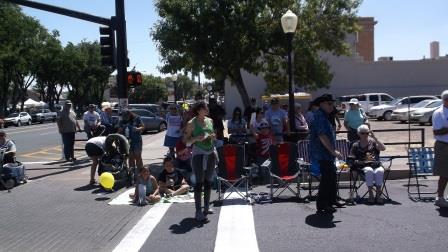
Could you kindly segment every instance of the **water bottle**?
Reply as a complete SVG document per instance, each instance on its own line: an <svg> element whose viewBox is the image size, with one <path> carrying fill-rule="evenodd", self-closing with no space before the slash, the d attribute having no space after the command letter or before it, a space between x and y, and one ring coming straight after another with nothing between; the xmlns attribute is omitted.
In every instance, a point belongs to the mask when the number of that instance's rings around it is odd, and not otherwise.
<svg viewBox="0 0 448 252"><path fill-rule="evenodd" d="M143 206L147 204L146 197L146 186L142 184L138 184L138 204L139 206Z"/></svg>

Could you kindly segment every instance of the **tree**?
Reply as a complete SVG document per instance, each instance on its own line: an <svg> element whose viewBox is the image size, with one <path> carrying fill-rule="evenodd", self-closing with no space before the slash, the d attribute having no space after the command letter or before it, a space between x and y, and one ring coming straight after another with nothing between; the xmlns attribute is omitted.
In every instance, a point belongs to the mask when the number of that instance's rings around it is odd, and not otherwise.
<svg viewBox="0 0 448 252"><path fill-rule="evenodd" d="M165 82L163 78L150 75L143 75L143 82L142 86L136 87L133 92L129 95L129 103L155 103L161 100L167 100L167 90Z"/></svg>
<svg viewBox="0 0 448 252"><path fill-rule="evenodd" d="M161 19L154 25L151 34L156 43L164 64L161 68L162 73L174 73L181 70L200 70L208 77L220 82L228 78L238 90L245 106L249 105L249 98L241 74L242 69L254 74L264 73L268 84L268 90L286 90L287 84L285 71L286 67L286 50L287 42L280 23L281 17L289 8L299 16L298 30L294 35L294 58L297 59L294 65L294 80L298 85L310 90L328 86L332 78L327 63L320 59L318 53L325 51L340 55L349 53L348 47L344 42L345 35L356 31L356 10L361 1L355 0L339 0L277 1L261 0L257 1L245 0L240 1L228 0L217 1L209 0L158 0L155 5Z"/></svg>
<svg viewBox="0 0 448 252"><path fill-rule="evenodd" d="M6 109L8 105L8 100L13 105L12 107L14 110L19 100L23 103L26 98L27 91L35 79L37 49L42 45L42 37L46 34L46 30L40 25L38 21L31 17L24 15L17 6L4 2L0 2L0 76L2 77L0 81L0 115L4 115Z"/></svg>

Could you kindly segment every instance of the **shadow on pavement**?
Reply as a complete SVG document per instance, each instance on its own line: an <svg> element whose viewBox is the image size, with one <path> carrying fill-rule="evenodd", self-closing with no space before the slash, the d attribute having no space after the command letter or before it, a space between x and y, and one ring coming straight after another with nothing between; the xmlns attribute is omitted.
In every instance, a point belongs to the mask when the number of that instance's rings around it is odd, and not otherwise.
<svg viewBox="0 0 448 252"><path fill-rule="evenodd" d="M332 228L336 227L335 223L341 222L339 221L335 221L333 220L334 218L333 214L327 213L320 214L314 213L316 214L309 215L306 217L305 222L308 225L318 228Z"/></svg>
<svg viewBox="0 0 448 252"><path fill-rule="evenodd" d="M94 199L96 200L94 201L105 201L110 200L110 197L99 197Z"/></svg>
<svg viewBox="0 0 448 252"><path fill-rule="evenodd" d="M439 212L439 216L444 217L448 217L448 208L440 208L436 210Z"/></svg>
<svg viewBox="0 0 448 252"><path fill-rule="evenodd" d="M74 191L88 191L98 188L98 185L94 185L88 184L86 185L75 188L74 187Z"/></svg>
<svg viewBox="0 0 448 252"><path fill-rule="evenodd" d="M169 229L170 229L173 234L184 234L190 231L195 228L198 228L203 226L203 224L196 221L194 218L189 217L184 219L178 224L175 224L171 225Z"/></svg>
<svg viewBox="0 0 448 252"><path fill-rule="evenodd" d="M78 165L71 167L66 167L68 168L63 167L57 168L60 169L64 169L64 170L56 172L45 174L40 175L32 177L30 177L31 180L35 180L46 177L55 175L62 174L68 172L74 171L80 169L85 168L90 166L90 164L86 164L88 165ZM57 169L55 168L49 168L52 169ZM32 169L35 170L37 169Z"/></svg>

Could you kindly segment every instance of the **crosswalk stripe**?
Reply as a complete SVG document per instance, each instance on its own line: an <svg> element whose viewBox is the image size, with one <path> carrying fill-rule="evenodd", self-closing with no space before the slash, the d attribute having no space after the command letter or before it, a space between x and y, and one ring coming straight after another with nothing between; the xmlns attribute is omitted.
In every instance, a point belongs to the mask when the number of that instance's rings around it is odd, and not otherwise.
<svg viewBox="0 0 448 252"><path fill-rule="evenodd" d="M167 203L165 204L157 204L152 206L147 212L139 221L128 233L113 251L115 252L128 251L139 251L145 242L159 222L165 214L171 205L171 203Z"/></svg>
<svg viewBox="0 0 448 252"><path fill-rule="evenodd" d="M252 206L247 204L244 200L231 199L223 201L225 202L220 211L217 234L214 251L217 252L239 251L250 252L258 252L259 250L256 236Z"/></svg>

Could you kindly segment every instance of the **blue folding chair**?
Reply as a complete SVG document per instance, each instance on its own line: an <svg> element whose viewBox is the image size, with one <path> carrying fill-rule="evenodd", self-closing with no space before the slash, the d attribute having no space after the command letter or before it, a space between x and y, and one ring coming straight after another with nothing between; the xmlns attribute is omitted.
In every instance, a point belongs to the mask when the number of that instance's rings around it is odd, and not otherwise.
<svg viewBox="0 0 448 252"><path fill-rule="evenodd" d="M421 185L427 187L427 185L419 183L419 178L421 177L425 178L428 176L432 176L434 161L434 147L421 147L417 148L408 148L408 163L409 167L408 188L408 195L411 200L413 195L418 195L418 199L421 200L422 198L422 194L426 195L427 194L435 194L438 192L427 192L429 191L422 192L420 189ZM417 191L411 191L411 186L416 186ZM411 179L415 177L415 184L411 184Z"/></svg>

